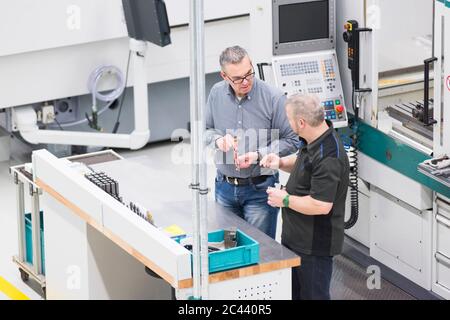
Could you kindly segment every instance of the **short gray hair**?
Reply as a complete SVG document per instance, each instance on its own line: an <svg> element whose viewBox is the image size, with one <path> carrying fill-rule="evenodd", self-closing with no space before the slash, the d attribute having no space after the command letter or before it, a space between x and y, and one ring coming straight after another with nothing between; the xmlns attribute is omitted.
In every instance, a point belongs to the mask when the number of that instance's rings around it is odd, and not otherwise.
<svg viewBox="0 0 450 320"><path fill-rule="evenodd" d="M289 106L292 108L293 114L296 118L301 117L312 127L316 127L323 123L324 119L324 107L322 106L318 97L310 95L295 94L287 99L286 103L286 107Z"/></svg>
<svg viewBox="0 0 450 320"><path fill-rule="evenodd" d="M227 48L221 53L220 58L220 65L223 71L226 65L231 64L237 64L241 62L248 55L247 51L243 48L239 46L232 46L234 47L229 47Z"/></svg>

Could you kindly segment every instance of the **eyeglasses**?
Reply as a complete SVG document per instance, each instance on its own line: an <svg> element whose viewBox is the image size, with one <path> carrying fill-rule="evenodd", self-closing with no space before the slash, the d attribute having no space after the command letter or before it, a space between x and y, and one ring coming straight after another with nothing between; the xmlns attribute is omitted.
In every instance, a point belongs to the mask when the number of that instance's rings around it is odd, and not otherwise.
<svg viewBox="0 0 450 320"><path fill-rule="evenodd" d="M255 72L254 71L250 73L243 77L237 77L234 79L231 78L227 75L226 75L230 81L234 84L242 84L244 81L245 80L249 81L252 80L255 74Z"/></svg>

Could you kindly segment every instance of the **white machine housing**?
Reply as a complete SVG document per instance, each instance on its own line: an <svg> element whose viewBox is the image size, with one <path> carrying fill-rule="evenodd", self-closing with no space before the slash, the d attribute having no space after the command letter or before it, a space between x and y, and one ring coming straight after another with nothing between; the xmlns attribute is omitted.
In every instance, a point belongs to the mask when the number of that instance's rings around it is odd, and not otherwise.
<svg viewBox="0 0 450 320"><path fill-rule="evenodd" d="M149 45L140 56L132 56L126 86L138 86L141 92L138 96L138 112L133 116L133 110L123 112L119 134L106 134L90 131L86 124L74 126L62 133L57 124L69 125L83 120L86 109L92 107L82 98L90 93L86 82L96 68L103 65L115 66L126 74L130 41L128 37L121 0L99 0L95 1L81 0L43 0L38 3L31 0L19 0L0 4L0 36L4 44L0 50L0 86L5 89L0 97L0 111L6 110L4 117L0 116L0 126L10 132L19 131L24 139L32 143L106 146L136 149L146 144L150 139L155 141L169 139L174 129L186 128L188 120L185 104L179 102L185 100L186 91L178 90L172 95L167 95L161 90L143 97L149 83L168 89L178 80L189 77L189 1L166 0L169 21L171 28L172 45L165 48ZM224 8L219 0L206 0L205 5L205 73L219 72L218 56L225 47L238 44L246 47L249 36L249 4L236 0L230 0ZM38 116L31 114L48 104L55 106L56 123L50 124L48 131L34 130L41 124ZM115 122L115 112L108 109L100 120L100 125L109 133ZM147 129L136 138L127 133L137 128L128 120L138 117ZM98 88L101 92L114 89L115 77L109 76L102 81ZM129 93L124 105L125 111L133 101ZM19 128L19 124L32 124L32 131ZM61 103L69 105L64 112L57 107ZM15 113L22 107L26 108L25 112ZM139 61L143 64L137 68L135 61ZM187 86L188 82L181 84L180 80L178 86ZM142 56L149 57L144 62Z"/></svg>
<svg viewBox="0 0 450 320"><path fill-rule="evenodd" d="M437 60L434 68L435 72L434 109L434 119L438 120L434 130L434 151L436 156L444 154L450 155L450 114L449 110L450 104L450 64L448 60L450 57L450 44L449 40L450 30L450 3L448 0L444 2L437 0L435 3L435 28L434 49ZM433 245L432 268L432 290L447 299L450 299L450 199L436 192L433 210Z"/></svg>
<svg viewBox="0 0 450 320"><path fill-rule="evenodd" d="M288 96L295 94L312 94L317 96L325 109L325 118L333 123L335 128L346 127L348 123L347 110L344 101L344 95L339 70L338 61L335 49L336 27L336 9L334 0L278 0L272 2L273 30L273 54L272 65L276 85ZM308 29L298 21L298 14L303 15L301 19L316 16L308 22ZM304 30L289 30L292 28L298 28Z"/></svg>
<svg viewBox="0 0 450 320"><path fill-rule="evenodd" d="M31 0L18 0L12 2L4 1L0 2L0 36L3 44L0 50L0 85L3 89L0 98L0 109L31 104L39 102L88 94L87 81L92 71L102 64L114 65L126 72L129 43L121 0L42 0L38 2ZM151 83L189 77L189 1L165 0L171 31L172 45L162 48L149 44L146 54L149 58L145 64L146 82ZM249 22L249 5L238 0L230 0L225 7L219 0L205 0L206 40L206 62L205 69L206 73L217 72L219 68L218 57L221 51L228 45L239 44L245 46L248 38ZM101 84L99 90L110 90L114 85L114 77ZM132 87L135 81L131 70L127 85Z"/></svg>

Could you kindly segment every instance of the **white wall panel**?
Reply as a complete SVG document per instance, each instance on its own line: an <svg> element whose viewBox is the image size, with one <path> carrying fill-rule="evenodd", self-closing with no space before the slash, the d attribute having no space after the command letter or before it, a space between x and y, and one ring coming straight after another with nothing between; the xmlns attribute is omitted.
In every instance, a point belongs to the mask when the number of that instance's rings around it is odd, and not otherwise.
<svg viewBox="0 0 450 320"><path fill-rule="evenodd" d="M0 49L0 56L15 54L105 40L123 37L127 36L126 26L124 18L121 0L13 0L0 0L0 38L2 42ZM225 3L219 0L205 0L205 19L209 20L248 13L248 1L230 0ZM172 26L189 23L189 1L183 0L165 0L170 24Z"/></svg>
<svg viewBox="0 0 450 320"><path fill-rule="evenodd" d="M104 64L112 64L118 66L125 74L129 46L127 37L114 39L27 53L0 57L0 87L2 91L0 98L0 108L9 107L86 94L88 93L87 80L91 72L97 67ZM170 80L189 76L190 69L189 50L189 31L187 27L175 28L172 34L172 44L163 48L152 45L148 45L147 56L147 79L149 83ZM219 71L219 55L225 47L237 44L244 46L248 45L250 29L248 17L207 23L205 30L205 71L209 73ZM127 86L133 85L133 75L131 67ZM113 80L109 82L105 80L103 89L112 88Z"/></svg>

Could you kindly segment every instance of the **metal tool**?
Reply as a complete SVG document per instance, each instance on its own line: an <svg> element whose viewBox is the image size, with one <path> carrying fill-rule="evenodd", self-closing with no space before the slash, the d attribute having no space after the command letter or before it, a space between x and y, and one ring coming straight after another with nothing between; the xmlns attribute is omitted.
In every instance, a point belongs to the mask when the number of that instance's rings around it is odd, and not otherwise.
<svg viewBox="0 0 450 320"><path fill-rule="evenodd" d="M234 162L236 171L240 172L239 162L238 159L239 155L238 154L238 137L236 136L234 136L233 150Z"/></svg>
<svg viewBox="0 0 450 320"><path fill-rule="evenodd" d="M274 188L277 189L284 190L286 189L285 186L280 183L275 183Z"/></svg>
<svg viewBox="0 0 450 320"><path fill-rule="evenodd" d="M224 230L224 239L225 249L236 247L237 243L236 232L236 230L230 229L228 230Z"/></svg>
<svg viewBox="0 0 450 320"><path fill-rule="evenodd" d="M123 200L123 199L119 194L119 182L113 179L103 172L96 172L91 169L93 172L84 176L93 183L110 195L115 199L121 203L125 205L133 212L140 217L152 224L155 225L153 217L151 213L148 209L141 205L137 203L130 201L127 206Z"/></svg>
<svg viewBox="0 0 450 320"><path fill-rule="evenodd" d="M427 160L423 162L423 163L439 170L444 169L450 166L450 160L448 156L446 155L440 157Z"/></svg>
<svg viewBox="0 0 450 320"><path fill-rule="evenodd" d="M109 194L116 199L121 202L121 198L119 194L119 191L118 182L107 175L103 172L94 172L92 173L84 175L87 179Z"/></svg>
<svg viewBox="0 0 450 320"><path fill-rule="evenodd" d="M446 168L444 169L436 170L431 172L431 174L438 176L442 176L450 174L450 168Z"/></svg>
<svg viewBox="0 0 450 320"><path fill-rule="evenodd" d="M153 217L150 211L146 208L138 203L135 203L130 201L128 206L127 207L133 212L153 225L155 225Z"/></svg>
<svg viewBox="0 0 450 320"><path fill-rule="evenodd" d="M449 157L446 155L445 155L440 158L431 159L431 164L436 165L441 161L448 160L449 160Z"/></svg>

